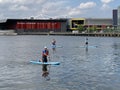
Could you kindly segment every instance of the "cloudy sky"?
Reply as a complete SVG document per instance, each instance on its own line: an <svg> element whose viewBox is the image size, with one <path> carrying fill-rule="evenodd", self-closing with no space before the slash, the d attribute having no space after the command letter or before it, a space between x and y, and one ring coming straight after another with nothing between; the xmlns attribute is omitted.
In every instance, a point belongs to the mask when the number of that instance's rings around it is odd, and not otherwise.
<svg viewBox="0 0 120 90"><path fill-rule="evenodd" d="M112 11L113 9L117 9L120 4L120 0L0 0L0 19L13 18L28 18L32 17L37 18L72 18L70 17L75 18L81 17L82 18L112 18Z"/></svg>

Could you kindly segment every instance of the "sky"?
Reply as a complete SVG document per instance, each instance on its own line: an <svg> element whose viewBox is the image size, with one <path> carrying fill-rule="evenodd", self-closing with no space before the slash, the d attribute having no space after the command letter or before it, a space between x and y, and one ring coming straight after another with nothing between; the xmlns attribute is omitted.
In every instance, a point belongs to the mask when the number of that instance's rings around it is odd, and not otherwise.
<svg viewBox="0 0 120 90"><path fill-rule="evenodd" d="M113 9L117 9L120 4L120 0L0 0L0 19L28 19L32 17L36 18L34 19L49 18L112 18L112 11Z"/></svg>

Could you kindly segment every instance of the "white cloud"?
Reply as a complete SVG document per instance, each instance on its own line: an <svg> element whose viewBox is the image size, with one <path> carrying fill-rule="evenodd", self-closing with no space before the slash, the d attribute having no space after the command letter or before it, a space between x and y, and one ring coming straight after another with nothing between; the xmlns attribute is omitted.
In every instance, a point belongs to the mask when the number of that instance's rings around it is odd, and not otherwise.
<svg viewBox="0 0 120 90"><path fill-rule="evenodd" d="M4 17L4 15L2 14L0 14L0 19L3 19Z"/></svg>
<svg viewBox="0 0 120 90"><path fill-rule="evenodd" d="M101 8L102 10L106 10L110 9L109 5L105 4L103 4Z"/></svg>
<svg viewBox="0 0 120 90"><path fill-rule="evenodd" d="M81 3L79 7L81 9L92 8L96 6L96 3L94 2L88 2L84 3Z"/></svg>
<svg viewBox="0 0 120 90"><path fill-rule="evenodd" d="M35 16L38 17L47 17L48 15L48 18L52 17L50 18L54 17L58 17L65 14L66 8L64 5L65 5L66 1L58 1L56 2L51 2L43 3L45 4L41 6L43 7L38 11L38 15Z"/></svg>
<svg viewBox="0 0 120 90"><path fill-rule="evenodd" d="M26 0L0 0L0 11L1 17L6 17L15 18L24 17L22 18L26 17L29 18L31 16L41 18L45 17L44 16L49 18L58 17L56 18L69 17L85 17L90 15L86 14L89 12L90 14L96 11L96 7L98 10L98 8L95 2L92 1L92 0L88 2L84 2L84 0L82 1L83 0L78 1L79 0L72 1L68 0L28 0L30 1ZM103 6L100 7L103 9L108 9L110 8L108 4L114 0L106 0L108 1L101 0L101 1L103 5ZM79 2L76 3L76 2L77 1Z"/></svg>
<svg viewBox="0 0 120 90"><path fill-rule="evenodd" d="M26 0L11 0L13 1L9 0L0 0L0 3L3 4L7 3L18 4L34 4L32 3L36 4L34 3L40 3L38 4L48 1L46 0L28 0L30 1Z"/></svg>
<svg viewBox="0 0 120 90"><path fill-rule="evenodd" d="M0 3L6 3L10 0L0 0Z"/></svg>
<svg viewBox="0 0 120 90"><path fill-rule="evenodd" d="M28 7L21 5L12 5L14 6L10 7L10 10L13 11L24 11L28 10Z"/></svg>
<svg viewBox="0 0 120 90"><path fill-rule="evenodd" d="M36 3L42 3L47 2L47 0L36 0Z"/></svg>
<svg viewBox="0 0 120 90"><path fill-rule="evenodd" d="M68 14L69 16L73 16L74 17L74 16L81 16L81 15L86 13L86 10L88 10L89 8L92 8L96 6L96 3L95 2L86 2L86 3L81 3L80 5L73 8L70 8L70 10L69 11ZM87 9L85 10L85 9ZM84 9L84 10L83 9Z"/></svg>
<svg viewBox="0 0 120 90"><path fill-rule="evenodd" d="M59 1L55 2L51 2L45 3L46 4L42 5L42 8L49 11L50 10L54 10L58 9L56 10L63 8L62 6L64 6L65 2L66 1Z"/></svg>
<svg viewBox="0 0 120 90"><path fill-rule="evenodd" d="M115 0L101 0L102 4L103 2L101 9L101 10L105 10L103 11L108 10L110 9L109 3L110 3Z"/></svg>
<svg viewBox="0 0 120 90"><path fill-rule="evenodd" d="M26 1L24 0L11 0L13 1L9 0L0 0L0 3L4 4L7 3L20 3Z"/></svg>
<svg viewBox="0 0 120 90"><path fill-rule="evenodd" d="M115 0L101 0L101 2L107 4Z"/></svg>
<svg viewBox="0 0 120 90"><path fill-rule="evenodd" d="M81 10L80 10L77 8L73 8L73 10L72 8L68 14L70 16L76 15L80 15L81 14Z"/></svg>
<svg viewBox="0 0 120 90"><path fill-rule="evenodd" d="M96 3L94 2L90 2L82 3L79 5L75 7L70 7L69 4L68 6L66 1L65 1L59 1L55 2L51 2L44 4L43 8L41 8L43 9L38 12L40 12L38 16L41 16L41 14L44 15L48 15L56 17L64 17L62 16L66 17L64 16L70 17L79 16L85 12L86 11L81 10L83 9L87 9L92 8L96 6Z"/></svg>

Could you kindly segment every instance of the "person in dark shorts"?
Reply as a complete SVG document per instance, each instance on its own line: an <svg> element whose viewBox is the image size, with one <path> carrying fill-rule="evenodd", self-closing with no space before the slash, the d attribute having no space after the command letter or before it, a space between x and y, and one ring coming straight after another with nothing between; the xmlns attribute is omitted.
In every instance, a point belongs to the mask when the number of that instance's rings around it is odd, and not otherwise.
<svg viewBox="0 0 120 90"><path fill-rule="evenodd" d="M86 38L85 45L88 46L88 38Z"/></svg>
<svg viewBox="0 0 120 90"><path fill-rule="evenodd" d="M49 56L49 51L45 45L43 52L42 50L42 62L47 62L49 60L47 59Z"/></svg>
<svg viewBox="0 0 120 90"><path fill-rule="evenodd" d="M45 45L43 52L42 50L42 59L40 61L44 63L44 62L48 62L48 58L47 60L48 56L50 59L49 55L49 51ZM43 76L46 80L50 80L50 76L49 78L48 74L49 76L49 72L47 68L48 65L44 64L42 66L42 78Z"/></svg>

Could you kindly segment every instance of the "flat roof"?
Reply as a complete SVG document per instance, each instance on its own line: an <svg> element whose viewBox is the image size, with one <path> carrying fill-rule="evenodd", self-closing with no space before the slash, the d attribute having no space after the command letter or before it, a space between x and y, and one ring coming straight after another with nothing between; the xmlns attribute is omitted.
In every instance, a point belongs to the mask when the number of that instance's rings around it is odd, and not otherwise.
<svg viewBox="0 0 120 90"><path fill-rule="evenodd" d="M59 21L64 22L68 20L66 19L7 19L7 21Z"/></svg>

